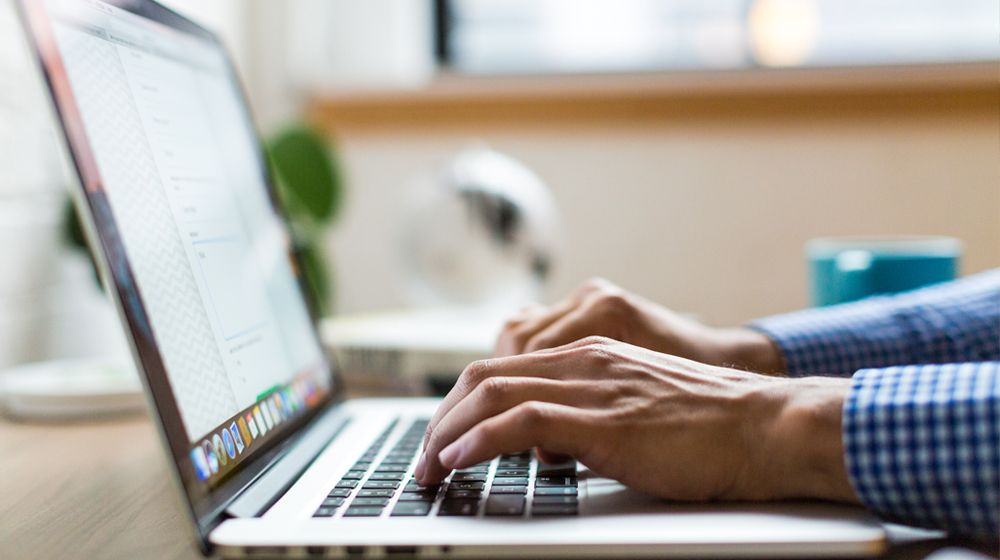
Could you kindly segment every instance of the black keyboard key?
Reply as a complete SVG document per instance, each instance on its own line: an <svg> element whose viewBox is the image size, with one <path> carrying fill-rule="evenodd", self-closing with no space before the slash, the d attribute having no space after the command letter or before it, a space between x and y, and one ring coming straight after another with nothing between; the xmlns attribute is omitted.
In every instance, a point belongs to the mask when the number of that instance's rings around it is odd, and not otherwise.
<svg viewBox="0 0 1000 560"><path fill-rule="evenodd" d="M336 484L336 488L343 488L352 489L358 486L358 480L342 480Z"/></svg>
<svg viewBox="0 0 1000 560"><path fill-rule="evenodd" d="M526 486L528 483L528 477L495 477L493 480L493 486Z"/></svg>
<svg viewBox="0 0 1000 560"><path fill-rule="evenodd" d="M435 493L439 490L439 485L425 486L421 485L415 481L411 480L406 484L404 491L407 492L431 492Z"/></svg>
<svg viewBox="0 0 1000 560"><path fill-rule="evenodd" d="M523 496L515 495L492 495L487 499L485 513L489 516L519 516L523 514L526 500Z"/></svg>
<svg viewBox="0 0 1000 560"><path fill-rule="evenodd" d="M399 501L402 502L422 502L433 503L436 498L436 494L403 492L400 496Z"/></svg>
<svg viewBox="0 0 1000 560"><path fill-rule="evenodd" d="M369 480L364 484L363 489L396 489L399 485L399 481L377 480ZM347 481L350 482L354 482L356 487L356 481ZM351 486L352 489L355 486Z"/></svg>
<svg viewBox="0 0 1000 560"><path fill-rule="evenodd" d="M408 469L408 465L396 464L389 464L383 463L374 471L377 473L401 472L405 473Z"/></svg>
<svg viewBox="0 0 1000 560"><path fill-rule="evenodd" d="M330 497L345 497L349 496L352 490L349 488L335 488L327 495Z"/></svg>
<svg viewBox="0 0 1000 560"><path fill-rule="evenodd" d="M352 501L350 507L373 506L371 507L378 506L383 507L389 504L389 498L381 497L362 497L358 496Z"/></svg>
<svg viewBox="0 0 1000 560"><path fill-rule="evenodd" d="M405 477L405 473L384 473L376 472L369 476L369 481L402 481Z"/></svg>
<svg viewBox="0 0 1000 560"><path fill-rule="evenodd" d="M391 498L396 491L392 489L362 489L358 492L357 497L362 498Z"/></svg>
<svg viewBox="0 0 1000 560"><path fill-rule="evenodd" d="M365 471L357 470L353 470L347 472L342 478L342 480L359 480L364 477Z"/></svg>
<svg viewBox="0 0 1000 560"><path fill-rule="evenodd" d="M347 498L341 497L329 497L324 499L320 507L331 507L336 508L342 506Z"/></svg>
<svg viewBox="0 0 1000 560"><path fill-rule="evenodd" d="M383 466L392 465L409 466L413 461L411 457L403 458L395 458L387 457L382 461L381 465Z"/></svg>
<svg viewBox="0 0 1000 560"><path fill-rule="evenodd" d="M337 509L338 508L332 507L320 507L316 512L313 517L330 517L334 515Z"/></svg>
<svg viewBox="0 0 1000 560"><path fill-rule="evenodd" d="M401 502L397 503L391 513L391 516L408 516L412 517L419 516L425 516L429 514L432 506L432 502Z"/></svg>
<svg viewBox="0 0 1000 560"><path fill-rule="evenodd" d="M529 473L529 469L507 468L500 468L495 472L495 476L500 477L527 477Z"/></svg>
<svg viewBox="0 0 1000 560"><path fill-rule="evenodd" d="M479 504L478 500L446 500L441 505L439 511L439 515L444 516L475 516L478 511Z"/></svg>
<svg viewBox="0 0 1000 560"><path fill-rule="evenodd" d="M553 486L577 486L577 481L576 477L560 477L546 476L544 477L537 477L535 483L536 487Z"/></svg>
<svg viewBox="0 0 1000 560"><path fill-rule="evenodd" d="M549 465L539 462L537 470L537 476L541 477L548 476L576 476L576 461L567 461L567 462Z"/></svg>
<svg viewBox="0 0 1000 560"><path fill-rule="evenodd" d="M518 494L523 495L527 493L527 486L492 486L490 492L491 495L498 494Z"/></svg>
<svg viewBox="0 0 1000 560"><path fill-rule="evenodd" d="M456 473L452 475L451 481L454 482L485 482L487 477L487 473Z"/></svg>
<svg viewBox="0 0 1000 560"><path fill-rule="evenodd" d="M529 468L530 463L530 459L501 459L498 464L498 468L505 468L524 469Z"/></svg>
<svg viewBox="0 0 1000 560"><path fill-rule="evenodd" d="M578 503L577 496L539 496L535 495L532 502L537 505L542 504L559 504L563 505L572 504L574 505Z"/></svg>
<svg viewBox="0 0 1000 560"><path fill-rule="evenodd" d="M383 508L381 507L351 507L346 510L343 517L376 517L382 514Z"/></svg>
<svg viewBox="0 0 1000 560"><path fill-rule="evenodd" d="M357 461L353 466L351 470L358 470L367 471L371 464L371 461Z"/></svg>
<svg viewBox="0 0 1000 560"><path fill-rule="evenodd" d="M482 494L482 490L455 490L449 489L446 493L446 498L451 499L478 499Z"/></svg>
<svg viewBox="0 0 1000 560"><path fill-rule="evenodd" d="M544 504L537 504L532 506L531 516L568 516L577 515L578 509L576 505Z"/></svg>
<svg viewBox="0 0 1000 560"><path fill-rule="evenodd" d="M533 453L529 450L524 450L522 451L513 453L509 453L501 455L501 458L505 459L521 457L524 458L530 458Z"/></svg>
<svg viewBox="0 0 1000 560"><path fill-rule="evenodd" d="M470 467L456 471L459 473L485 473L489 471L489 465L483 466L476 466Z"/></svg>
<svg viewBox="0 0 1000 560"><path fill-rule="evenodd" d="M392 451L386 454L385 460L401 460L410 461L414 458L415 450L411 451Z"/></svg>
<svg viewBox="0 0 1000 560"><path fill-rule="evenodd" d="M410 449L406 448L404 449L395 449L388 454L387 454L386 458L400 460L404 459L412 461L415 457L416 452L417 448Z"/></svg>
<svg viewBox="0 0 1000 560"><path fill-rule="evenodd" d="M578 492L576 487L536 487L534 494L537 496L575 496Z"/></svg>
<svg viewBox="0 0 1000 560"><path fill-rule="evenodd" d="M472 482L460 481L458 482L453 482L449 483L448 490L481 490L485 487L483 482Z"/></svg>

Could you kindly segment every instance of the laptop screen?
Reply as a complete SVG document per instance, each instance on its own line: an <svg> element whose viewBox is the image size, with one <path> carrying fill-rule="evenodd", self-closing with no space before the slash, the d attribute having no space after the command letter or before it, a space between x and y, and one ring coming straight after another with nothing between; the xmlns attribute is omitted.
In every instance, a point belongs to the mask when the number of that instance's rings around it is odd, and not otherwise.
<svg viewBox="0 0 1000 560"><path fill-rule="evenodd" d="M286 224L276 209L256 134L228 58L213 36L150 2L105 2L93 0L46 0L24 4L86 195L86 200L149 385L186 485L202 485L207 493L258 451L276 441L332 392L332 379L303 295ZM162 17L176 17L179 25L166 25L128 6L155 7Z"/></svg>

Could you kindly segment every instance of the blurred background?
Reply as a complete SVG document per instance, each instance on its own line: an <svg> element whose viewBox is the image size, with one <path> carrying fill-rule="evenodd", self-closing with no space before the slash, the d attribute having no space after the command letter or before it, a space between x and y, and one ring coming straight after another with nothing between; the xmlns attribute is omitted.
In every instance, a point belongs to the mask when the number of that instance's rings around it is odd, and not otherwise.
<svg viewBox="0 0 1000 560"><path fill-rule="evenodd" d="M600 276L713 324L727 325L808 305L804 244L811 238L834 235L930 234L954 236L964 241L963 274L1000 266L1000 8L996 0L695 0L175 0L166 3L219 31L241 71L263 135L271 139L296 122L319 132L335 159L343 203L318 246L328 266L329 311L344 315L408 308L424 302L413 290L412 237L426 228L412 200L426 185L446 180L469 150L488 147L535 179L547 195L540 211L546 255L527 264L544 280L536 297L550 302L591 276ZM0 254L0 367L36 359L114 351L118 334L83 254L69 250L64 240L66 171L36 76L9 0L0 0ZM450 258L465 254L459 242Z"/></svg>

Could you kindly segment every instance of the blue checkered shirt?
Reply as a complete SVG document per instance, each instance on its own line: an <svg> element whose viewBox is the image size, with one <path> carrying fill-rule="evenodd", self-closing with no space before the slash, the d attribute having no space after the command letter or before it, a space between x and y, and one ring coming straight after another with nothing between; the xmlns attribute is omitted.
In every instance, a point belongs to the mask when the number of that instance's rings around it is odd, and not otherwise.
<svg viewBox="0 0 1000 560"><path fill-rule="evenodd" d="M993 270L953 282L894 296L883 296L838 306L808 310L757 320L752 327L767 334L782 349L789 376L832 375L852 376L852 386L843 408L843 439L846 467L854 490L867 507L887 520L947 530L956 534L997 536L1000 531L1000 340L1000 270Z"/></svg>

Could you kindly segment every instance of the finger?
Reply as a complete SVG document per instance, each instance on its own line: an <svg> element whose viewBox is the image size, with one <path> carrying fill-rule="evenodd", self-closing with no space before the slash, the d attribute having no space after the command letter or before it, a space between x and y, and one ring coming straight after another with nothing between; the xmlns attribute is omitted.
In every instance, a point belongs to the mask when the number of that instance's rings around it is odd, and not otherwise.
<svg viewBox="0 0 1000 560"><path fill-rule="evenodd" d="M440 420L455 404L463 399L483 381L492 377L522 377L527 376L546 377L550 374L554 376L562 373L559 369L544 365L546 361L551 361L555 352L519 355L510 357L476 361L467 366L459 377L454 386L444 398L428 424L423 441L425 449L433 431ZM417 469L423 461L422 457Z"/></svg>
<svg viewBox="0 0 1000 560"><path fill-rule="evenodd" d="M433 432L441 418L449 412L452 407L466 397L480 383L492 377L530 377L560 379L571 377L579 379L591 379L598 376L592 368L580 362L586 358L580 353L588 347L602 347L614 343L614 341L597 337L589 337L561 347L529 354L473 362L462 373L452 389L444 398L427 426L423 442L425 449ZM419 471L425 462L425 454L418 461L417 470Z"/></svg>
<svg viewBox="0 0 1000 560"><path fill-rule="evenodd" d="M536 455L541 462L548 464L558 464L567 462L573 457L566 455L549 452L540 448L536 448L535 451Z"/></svg>
<svg viewBox="0 0 1000 560"><path fill-rule="evenodd" d="M575 361L581 358L577 353L584 347L598 347L611 345L618 341L602 337L587 337L559 347L515 356L475 361L466 367L449 393L445 396L428 425L425 435L429 435L443 415L457 402L464 398L481 382L493 377L533 377L557 379L572 377L587 379L595 377L590 368L572 368L568 361Z"/></svg>
<svg viewBox="0 0 1000 560"><path fill-rule="evenodd" d="M515 319L507 322L498 337L495 350L495 357L501 357L511 356L523 353L525 343L535 334L574 309L578 302L573 298L568 298L547 309L536 310L529 316L519 320Z"/></svg>
<svg viewBox="0 0 1000 560"><path fill-rule="evenodd" d="M501 454L517 452L534 447L539 447L557 454L563 454L579 458L588 456L590 450L599 438L595 437L599 423L595 421L596 413L563 405L533 401L529 401L478 424L456 441L440 452L439 461L448 469L464 468L493 458Z"/></svg>
<svg viewBox="0 0 1000 560"><path fill-rule="evenodd" d="M558 346L589 336L606 336L612 338L622 338L624 326L634 315L634 307L627 294L620 290L602 289L589 294L578 307L533 336L525 345L524 352L531 352L542 348Z"/></svg>
<svg viewBox="0 0 1000 560"><path fill-rule="evenodd" d="M599 336L607 334L605 330L607 326L596 320L589 307L580 307L567 314L530 338L524 347L524 352L532 352L544 349L562 346L592 335Z"/></svg>
<svg viewBox="0 0 1000 560"><path fill-rule="evenodd" d="M613 285L601 279L591 279L577 288L567 297L550 308L523 310L524 315L507 322L498 338L495 351L495 357L504 357L525 353L525 344L533 336L578 307L593 293L597 291L613 289Z"/></svg>
<svg viewBox="0 0 1000 560"><path fill-rule="evenodd" d="M480 422L503 413L525 402L536 401L573 406L577 408L603 408L608 402L607 393L600 385L587 381L559 381L548 379L505 377L494 377L480 384L465 398L444 415L433 431L425 448L425 459L417 479L424 483L438 482L450 472L438 462L437 457L442 450Z"/></svg>

